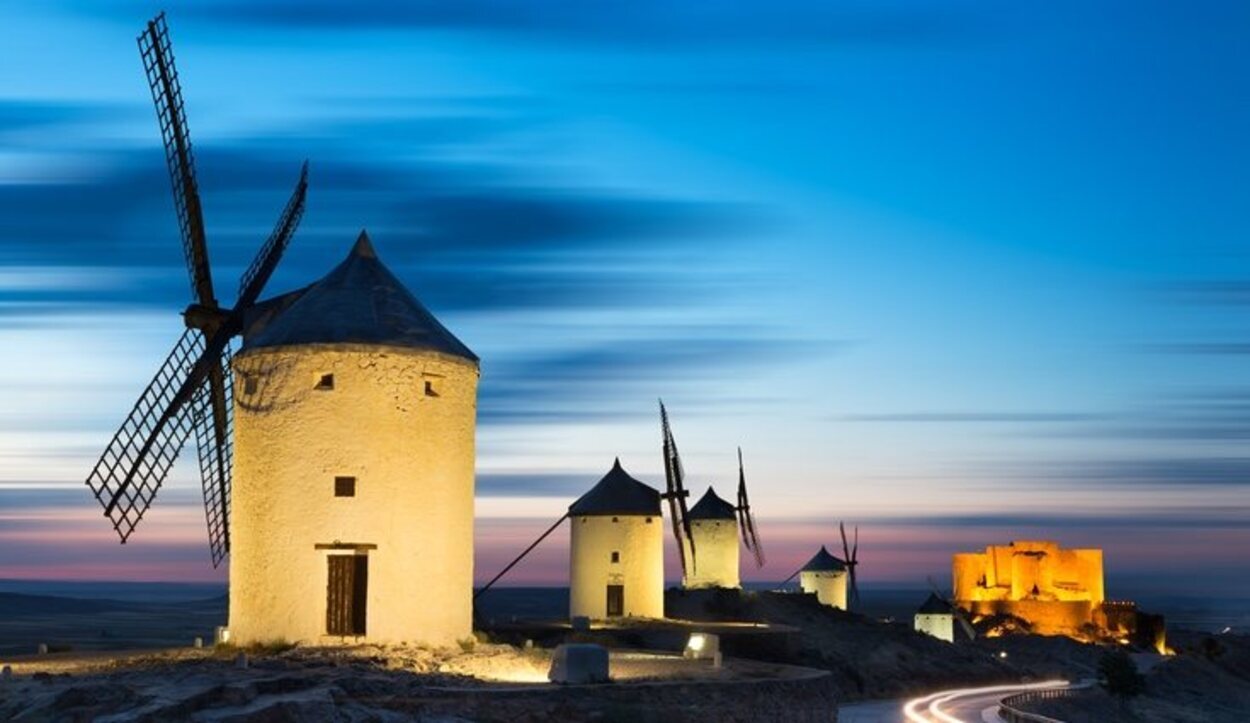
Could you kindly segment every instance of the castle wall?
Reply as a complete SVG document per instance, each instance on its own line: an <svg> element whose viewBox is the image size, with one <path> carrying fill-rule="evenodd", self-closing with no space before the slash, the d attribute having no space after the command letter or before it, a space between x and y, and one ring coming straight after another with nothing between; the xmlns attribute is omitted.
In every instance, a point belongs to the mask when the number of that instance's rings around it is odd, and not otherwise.
<svg viewBox="0 0 1250 723"><path fill-rule="evenodd" d="M584 616L594 619L607 618L607 585L624 585L624 616L664 618L663 587L663 518L658 514L654 516L571 516L569 520L571 532L570 549L570 617ZM619 552L619 562L612 562L612 552Z"/></svg>
<svg viewBox="0 0 1250 723"><path fill-rule="evenodd" d="M1010 615L1023 619L1030 623L1034 632L1043 635L1064 635L1079 636L1082 626L1095 622L1095 605L1089 602L1077 601L1070 602L1047 600L985 600L968 602L960 601L959 605L975 616Z"/></svg>
<svg viewBox="0 0 1250 723"><path fill-rule="evenodd" d="M233 642L245 644L278 639L314 644L405 641L447 646L472 634L472 603L475 429L478 368L471 362L438 353L397 347L335 344L245 350L234 359L235 434L231 524L229 623ZM327 635L328 556L346 554L368 556L366 636L345 638ZM336 496L336 477L355 477L355 496ZM333 389L316 388L325 374L333 374Z"/></svg>
<svg viewBox="0 0 1250 723"><path fill-rule="evenodd" d="M980 553L956 553L953 557L953 595L956 600L970 600L981 599L979 581L988 575L991 568L989 555Z"/></svg>
<svg viewBox="0 0 1250 723"><path fill-rule="evenodd" d="M683 585L687 588L704 588L711 587L740 588L740 553L737 522L729 519L701 519L691 521L691 535L693 539L696 564L688 569ZM682 542L689 550L689 543Z"/></svg>
<svg viewBox="0 0 1250 723"><path fill-rule="evenodd" d="M954 642L954 616L949 614L916 614L914 620L914 627L916 631L924 633L947 642Z"/></svg>
<svg viewBox="0 0 1250 723"><path fill-rule="evenodd" d="M843 610L847 610L847 588L848 576L845 571L802 571L800 575L800 588L807 593L815 593L820 603Z"/></svg>

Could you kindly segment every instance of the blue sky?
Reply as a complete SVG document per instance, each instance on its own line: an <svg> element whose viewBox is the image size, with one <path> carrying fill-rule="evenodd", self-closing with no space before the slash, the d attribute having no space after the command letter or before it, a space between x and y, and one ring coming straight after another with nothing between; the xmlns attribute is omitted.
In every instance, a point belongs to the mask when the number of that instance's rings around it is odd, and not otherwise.
<svg viewBox="0 0 1250 723"><path fill-rule="evenodd" d="M1226 575L1245 581L1250 477L1250 376L1246 370L1250 261L1245 254L1250 9L1243 4L867 2L673 3L332 3L260 2L167 4L194 142L219 293L226 297L279 212L304 158L311 160L308 216L268 291L295 288L325 273L367 226L382 257L481 359L478 577L486 577L620 457L629 469L655 483L660 471L655 398L666 398L697 495L707 483L731 484L735 446L743 445L771 564L747 578L782 579L845 519L863 525L866 581L905 582L945 573L951 552L1022 537L1106 547L1110 584L1211 590ZM51 2L0 6L0 526L2 575L216 579L206 557L190 452L132 543L118 548L80 481L177 334L187 289L154 118L133 39L156 8L139 3ZM518 580L559 582L565 553L556 539L517 572Z"/></svg>

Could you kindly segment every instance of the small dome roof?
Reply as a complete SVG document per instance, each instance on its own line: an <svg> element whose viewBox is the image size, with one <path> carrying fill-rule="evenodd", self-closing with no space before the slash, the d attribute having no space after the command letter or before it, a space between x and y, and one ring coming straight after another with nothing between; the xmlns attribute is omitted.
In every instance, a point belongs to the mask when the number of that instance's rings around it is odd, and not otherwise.
<svg viewBox="0 0 1250 723"><path fill-rule="evenodd" d="M322 279L305 288L258 304L245 315L243 349L329 343L352 343L416 348L441 352L477 363L478 357L444 327L379 260L366 232L362 231L347 258Z"/></svg>
<svg viewBox="0 0 1250 723"><path fill-rule="evenodd" d="M661 516L660 492L634 478L624 471L617 457L611 470L593 487L569 507L569 514L575 516L608 515L620 515Z"/></svg>
<svg viewBox="0 0 1250 723"><path fill-rule="evenodd" d="M801 572L811 572L846 571L847 567L843 561L837 558L828 552L823 544L819 551L801 568Z"/></svg>
<svg viewBox="0 0 1250 723"><path fill-rule="evenodd" d="M931 593L926 600L917 611L917 614L953 614L951 605L940 598L934 593Z"/></svg>
<svg viewBox="0 0 1250 723"><path fill-rule="evenodd" d="M688 518L694 520L700 519L709 520L736 520L736 509L733 505L719 497L709 485L709 488L696 504L688 512Z"/></svg>

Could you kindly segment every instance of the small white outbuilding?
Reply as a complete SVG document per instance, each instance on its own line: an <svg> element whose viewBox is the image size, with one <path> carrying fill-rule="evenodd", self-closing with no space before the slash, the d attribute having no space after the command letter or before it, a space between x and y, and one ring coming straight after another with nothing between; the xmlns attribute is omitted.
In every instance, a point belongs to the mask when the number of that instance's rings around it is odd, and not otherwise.
<svg viewBox="0 0 1250 723"><path fill-rule="evenodd" d="M402 642L448 645L471 635L477 356L443 327L381 262L363 231L347 258L322 279L305 288L258 305L246 318L242 351L234 357L234 474L230 517L229 626L231 642L243 645L280 639L311 644Z"/></svg>
<svg viewBox="0 0 1250 723"><path fill-rule="evenodd" d="M915 630L947 642L954 642L955 628L954 612L952 606L947 602L940 599L935 593L931 593L915 614L914 625Z"/></svg>
<svg viewBox="0 0 1250 723"><path fill-rule="evenodd" d="M688 564L682 586L688 589L707 588L740 588L739 560L739 532L736 508L730 503L720 498L710 486L705 494L688 512L694 549L693 564ZM693 559L688 551L687 560Z"/></svg>
<svg viewBox="0 0 1250 723"><path fill-rule="evenodd" d="M569 507L570 537L570 616L597 619L628 617L664 618L663 583L663 526L660 492L628 475L617 458L608 474Z"/></svg>
<svg viewBox="0 0 1250 723"><path fill-rule="evenodd" d="M847 593L848 571L844 562L827 551L826 547L822 547L800 571L800 587L804 592L816 594L818 601L822 604L843 610L847 610Z"/></svg>

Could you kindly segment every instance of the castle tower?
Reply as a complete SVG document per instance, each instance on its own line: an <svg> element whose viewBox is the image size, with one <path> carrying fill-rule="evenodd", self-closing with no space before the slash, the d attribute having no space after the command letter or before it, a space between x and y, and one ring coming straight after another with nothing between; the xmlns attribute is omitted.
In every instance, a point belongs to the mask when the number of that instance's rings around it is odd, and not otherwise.
<svg viewBox="0 0 1250 723"><path fill-rule="evenodd" d="M683 584L685 588L740 588L738 527L736 507L722 499L710 488L688 512L694 546L696 564L688 568Z"/></svg>
<svg viewBox="0 0 1250 723"><path fill-rule="evenodd" d="M820 550L800 571L800 587L804 592L816 594L818 601L822 604L843 610L847 610L847 568L844 562L830 554L823 545Z"/></svg>
<svg viewBox="0 0 1250 723"><path fill-rule="evenodd" d="M617 459L609 472L590 490L570 506L570 616L600 619L628 616L663 618L663 525L660 492L626 474Z"/></svg>
<svg viewBox="0 0 1250 723"><path fill-rule="evenodd" d="M479 374L477 357L442 326L380 261L363 231L348 257L319 282L261 304L246 318L242 351L234 357L235 452L232 496L229 619L231 641L245 644L277 639L313 644L405 641L446 646L471 635L476 391Z"/></svg>

